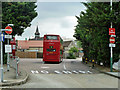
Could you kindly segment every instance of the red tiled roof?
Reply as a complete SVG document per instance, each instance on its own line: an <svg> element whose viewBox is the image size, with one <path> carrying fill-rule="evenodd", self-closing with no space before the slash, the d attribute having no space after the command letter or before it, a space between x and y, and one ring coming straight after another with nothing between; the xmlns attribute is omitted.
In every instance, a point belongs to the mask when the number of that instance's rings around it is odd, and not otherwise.
<svg viewBox="0 0 120 90"><path fill-rule="evenodd" d="M29 49L31 47L36 47L34 48L43 47L43 41L38 41L34 40L30 41L22 40L18 40L18 49Z"/></svg>

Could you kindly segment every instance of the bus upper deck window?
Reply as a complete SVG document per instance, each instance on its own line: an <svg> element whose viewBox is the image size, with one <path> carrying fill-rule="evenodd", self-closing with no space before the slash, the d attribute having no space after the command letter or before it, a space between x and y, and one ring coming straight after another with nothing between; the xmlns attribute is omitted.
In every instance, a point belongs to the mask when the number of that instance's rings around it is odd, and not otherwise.
<svg viewBox="0 0 120 90"><path fill-rule="evenodd" d="M56 36L46 36L46 39L49 40L58 40L58 37Z"/></svg>

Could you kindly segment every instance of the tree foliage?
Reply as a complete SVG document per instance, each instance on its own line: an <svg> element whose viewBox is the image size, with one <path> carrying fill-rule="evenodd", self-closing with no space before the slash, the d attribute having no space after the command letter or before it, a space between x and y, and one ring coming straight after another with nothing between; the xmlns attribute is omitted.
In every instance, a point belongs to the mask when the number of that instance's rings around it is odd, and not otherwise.
<svg viewBox="0 0 120 90"><path fill-rule="evenodd" d="M37 16L37 11L36 13L35 8L38 7L34 4L36 3L30 2L3 2L2 5L2 28L4 28L9 24L14 24L14 26L12 28L13 30L12 34L14 37L17 33L17 35L21 35L24 31L24 29L30 26L32 24L30 24L33 19ZM4 58L4 63L8 62L5 60L7 60L6 57L7 57L5 53L5 49L4 51L5 48L3 48ZM5 42L3 43L4 45L7 41L6 39Z"/></svg>
<svg viewBox="0 0 120 90"><path fill-rule="evenodd" d="M113 5L113 9L114 10L110 11L110 3L108 2L93 2L89 3L83 3L86 8L87 8L85 12L83 10L80 14L80 16L76 16L78 24L77 25L75 31L74 37L82 42L82 46L84 50L84 54L87 58L96 60L97 63L103 62L105 66L106 65L109 65L110 61L110 55L109 40L110 36L109 34L109 30L111 23L112 20L113 24L113 28L117 29L116 30L116 47L112 49L114 49L114 62L117 61L118 61L118 56L120 53L120 34L120 2L114 2Z"/></svg>
<svg viewBox="0 0 120 90"><path fill-rule="evenodd" d="M75 47L72 47L72 49L71 47L69 51L72 52L77 53L78 51L79 50Z"/></svg>
<svg viewBox="0 0 120 90"><path fill-rule="evenodd" d="M23 30L31 25L30 22L37 16L37 12L35 10L36 6L35 3L31 2L3 2L2 5L2 28L4 28L8 25L6 24L14 24L13 31L12 35L17 35L15 34L20 35L25 31Z"/></svg>
<svg viewBox="0 0 120 90"><path fill-rule="evenodd" d="M69 56L66 58L71 59L76 59L76 54L78 53L78 49L75 47L71 47L73 48L70 48L69 52Z"/></svg>

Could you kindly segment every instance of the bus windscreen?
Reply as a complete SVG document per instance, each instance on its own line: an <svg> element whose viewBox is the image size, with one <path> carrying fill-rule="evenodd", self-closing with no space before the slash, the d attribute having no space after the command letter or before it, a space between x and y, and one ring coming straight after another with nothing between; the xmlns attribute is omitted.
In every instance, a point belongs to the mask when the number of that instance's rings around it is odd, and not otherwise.
<svg viewBox="0 0 120 90"><path fill-rule="evenodd" d="M57 50L55 49L47 49L48 52L55 52Z"/></svg>
<svg viewBox="0 0 120 90"><path fill-rule="evenodd" d="M49 40L58 40L57 36L46 36L46 39Z"/></svg>

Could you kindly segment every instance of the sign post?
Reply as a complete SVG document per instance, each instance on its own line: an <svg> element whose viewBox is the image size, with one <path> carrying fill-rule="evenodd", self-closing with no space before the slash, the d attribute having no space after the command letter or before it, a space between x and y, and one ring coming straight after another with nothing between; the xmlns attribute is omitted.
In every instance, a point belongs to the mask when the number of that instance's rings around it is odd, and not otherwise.
<svg viewBox="0 0 120 90"><path fill-rule="evenodd" d="M9 29L11 31L5 31L8 35L6 36L10 37L9 33L10 35L12 32L12 28L9 26L8 26L4 29ZM10 68L9 63L9 52L7 52L7 71L9 71L9 66ZM7 42L9 46L9 37L7 41Z"/></svg>
<svg viewBox="0 0 120 90"><path fill-rule="evenodd" d="M0 33L0 37L1 45L1 82L3 82L3 47L4 35L3 33Z"/></svg>
<svg viewBox="0 0 120 90"><path fill-rule="evenodd" d="M112 46L111 44L111 49L110 54L111 52L110 64L110 70L112 73L112 56L113 58L112 53ZM112 21L111 23L111 29L109 28L109 35L115 35L112 33L110 33L111 30L111 32L114 31L115 33L115 30L112 30ZM110 2L110 7L111 5L110 11L112 11L112 0Z"/></svg>
<svg viewBox="0 0 120 90"><path fill-rule="evenodd" d="M4 31L11 31L9 28L7 29L1 29L0 37L1 45L1 82L3 82L3 69L4 71L3 66L3 45L5 34L1 32Z"/></svg>
<svg viewBox="0 0 120 90"><path fill-rule="evenodd" d="M110 70L112 73L112 68L113 56L113 50L112 50L114 46L115 48L115 43L114 45L115 41L115 38L112 36L116 36L115 33L115 28L109 28L109 35L111 35L110 40L110 41L109 47L111 48L110 51L111 55L110 60Z"/></svg>

